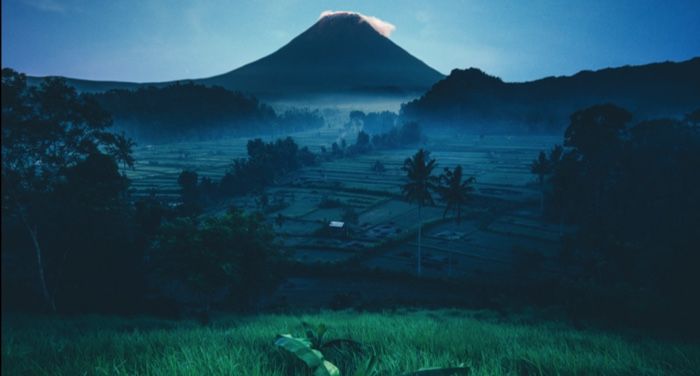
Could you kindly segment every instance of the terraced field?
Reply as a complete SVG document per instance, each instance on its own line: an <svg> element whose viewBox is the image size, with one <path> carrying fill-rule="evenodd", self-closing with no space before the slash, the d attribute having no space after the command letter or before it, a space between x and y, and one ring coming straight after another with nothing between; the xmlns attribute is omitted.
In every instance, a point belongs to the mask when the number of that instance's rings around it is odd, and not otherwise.
<svg viewBox="0 0 700 376"><path fill-rule="evenodd" d="M438 162L438 174L445 167L462 165L466 176L476 176L474 199L464 210L464 220L457 224L452 217L443 218L442 204L422 209L424 227L422 256L424 275L438 278L487 277L529 279L561 272L554 261L559 257L560 237L572 229L541 221L539 213L540 191L528 167L540 150L552 148L561 138L538 136L475 136L449 137L433 136L424 146ZM404 160L415 152L416 147L397 150L378 151L360 156L338 159L300 170L266 191L271 200L284 203L276 210L267 210L267 215L284 246L301 262L339 262L353 258L372 268L413 273L416 267L418 208L400 199L400 187L405 181L405 174L401 169ZM148 194L152 191L164 198L177 199L177 175L184 169L193 169L201 175L217 179L223 175L234 158L245 157L247 138L162 145L141 145L136 150L137 166L129 175L132 180L135 196ZM337 140L343 131L328 128L321 131L299 133L292 136L299 144L317 151ZM329 221L342 219L346 207L351 207L358 216L358 222L337 233L323 231ZM258 198L251 195L234 199L209 212L224 211L229 204L248 210L260 210ZM338 200L343 206L334 208L320 207L322 200ZM371 169L377 160L383 163L385 171L378 173ZM281 295L294 294L282 287ZM355 137L347 137L350 144Z"/></svg>
<svg viewBox="0 0 700 376"><path fill-rule="evenodd" d="M250 137L243 137L220 140L172 143L164 144L149 144L137 145L134 150L135 164L134 169L127 171L127 175L132 181L133 195L137 197L149 194L153 192L162 198L176 200L178 196L177 177L182 170L189 169L196 171L199 175L217 179L221 178L228 169L233 159L247 156L246 145ZM292 135L297 143L308 147L313 151L318 152L321 146L328 146L342 134L340 130L333 128L325 128L320 130L296 133ZM273 140L271 136L261 138L268 140Z"/></svg>

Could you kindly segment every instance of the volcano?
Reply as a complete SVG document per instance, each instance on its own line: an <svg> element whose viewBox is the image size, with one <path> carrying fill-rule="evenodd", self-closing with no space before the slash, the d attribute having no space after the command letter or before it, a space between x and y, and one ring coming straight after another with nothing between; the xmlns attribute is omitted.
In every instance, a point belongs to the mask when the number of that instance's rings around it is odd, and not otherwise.
<svg viewBox="0 0 700 376"><path fill-rule="evenodd" d="M315 24L274 53L227 73L209 78L195 81L207 85L217 85L229 89L252 93L262 97L294 95L309 93L423 93L444 76L394 43L373 26L366 17L356 13L342 12L321 17Z"/></svg>

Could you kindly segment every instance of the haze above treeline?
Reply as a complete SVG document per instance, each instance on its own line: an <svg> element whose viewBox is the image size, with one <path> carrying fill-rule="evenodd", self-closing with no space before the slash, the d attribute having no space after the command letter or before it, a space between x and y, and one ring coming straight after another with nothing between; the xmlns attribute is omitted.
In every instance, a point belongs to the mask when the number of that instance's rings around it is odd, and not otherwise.
<svg viewBox="0 0 700 376"><path fill-rule="evenodd" d="M117 127L126 130L131 136L151 142L196 136L200 138L296 131L317 126L328 120L321 110L331 108L344 111L359 110L369 112L396 111L396 124L415 120L430 128L438 128L470 133L558 133L562 131L570 114L575 110L600 103L615 103L631 110L640 118L679 117L694 110L700 102L700 58L679 62L667 62L580 72L573 76L549 77L529 82L508 83L477 68L455 69L446 77L394 43L362 15L354 13L339 13L323 17L308 29L272 54L224 74L202 79L155 83L138 83L94 81L66 78L67 83L80 92L91 94L113 116ZM38 85L47 78L28 77L29 85Z"/></svg>

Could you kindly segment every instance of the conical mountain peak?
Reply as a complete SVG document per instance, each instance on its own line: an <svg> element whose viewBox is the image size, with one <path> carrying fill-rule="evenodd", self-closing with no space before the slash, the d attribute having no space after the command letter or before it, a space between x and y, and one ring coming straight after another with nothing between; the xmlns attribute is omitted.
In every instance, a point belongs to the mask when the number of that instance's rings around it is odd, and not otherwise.
<svg viewBox="0 0 700 376"><path fill-rule="evenodd" d="M395 26L376 18L352 12L324 12L316 23L274 53L230 72L200 81L206 84L223 86L229 89L252 93L262 97L328 93L395 92L423 92L444 76L408 53L388 38Z"/></svg>
<svg viewBox="0 0 700 376"><path fill-rule="evenodd" d="M322 29L352 28L353 27L364 28L369 25L374 31L388 38L396 28L393 24L372 16L367 16L356 12L344 11L326 11L321 14L319 21L314 25Z"/></svg>

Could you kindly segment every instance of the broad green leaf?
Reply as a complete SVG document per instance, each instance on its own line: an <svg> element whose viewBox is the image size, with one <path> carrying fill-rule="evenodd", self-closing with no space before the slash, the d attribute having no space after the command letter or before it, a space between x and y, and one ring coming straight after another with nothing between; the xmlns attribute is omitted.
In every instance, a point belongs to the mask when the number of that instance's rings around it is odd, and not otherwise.
<svg viewBox="0 0 700 376"><path fill-rule="evenodd" d="M304 339L296 338L288 334L278 336L274 344L290 352L305 363L309 368L317 368L323 364L323 355L318 351L310 348L310 344L308 340Z"/></svg>
<svg viewBox="0 0 700 376"><path fill-rule="evenodd" d="M281 334L283 335L278 335L277 339L282 336L283 337L291 338L301 342L307 346L308 347L312 347L312 344L310 340L306 338L302 337L295 337L290 334Z"/></svg>
<svg viewBox="0 0 700 376"><path fill-rule="evenodd" d="M340 372L338 368L333 364L325 360L323 360L322 364L318 367L314 373L314 376L340 376Z"/></svg>

